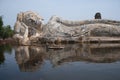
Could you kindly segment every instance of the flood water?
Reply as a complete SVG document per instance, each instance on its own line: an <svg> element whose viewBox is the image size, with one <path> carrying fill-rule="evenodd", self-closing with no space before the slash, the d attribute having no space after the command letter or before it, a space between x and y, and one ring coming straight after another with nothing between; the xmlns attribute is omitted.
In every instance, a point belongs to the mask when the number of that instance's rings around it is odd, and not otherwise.
<svg viewBox="0 0 120 80"><path fill-rule="evenodd" d="M0 80L120 80L120 44L114 44L116 43L112 44L64 44L66 45L61 44L59 45L63 47L60 49L56 48L56 50L50 47L54 45L45 45L41 44L34 46L14 46L7 44L9 45L0 45Z"/></svg>

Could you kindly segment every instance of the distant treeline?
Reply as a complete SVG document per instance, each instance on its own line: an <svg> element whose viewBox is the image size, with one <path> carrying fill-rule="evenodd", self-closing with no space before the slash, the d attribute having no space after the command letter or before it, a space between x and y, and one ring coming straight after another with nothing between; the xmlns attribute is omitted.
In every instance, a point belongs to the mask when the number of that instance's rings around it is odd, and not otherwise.
<svg viewBox="0 0 120 80"><path fill-rule="evenodd" d="M1 15L0 17L0 39L12 38L11 37L13 36L14 32L11 28L11 26L10 25L4 26L3 23L4 25L3 20Z"/></svg>

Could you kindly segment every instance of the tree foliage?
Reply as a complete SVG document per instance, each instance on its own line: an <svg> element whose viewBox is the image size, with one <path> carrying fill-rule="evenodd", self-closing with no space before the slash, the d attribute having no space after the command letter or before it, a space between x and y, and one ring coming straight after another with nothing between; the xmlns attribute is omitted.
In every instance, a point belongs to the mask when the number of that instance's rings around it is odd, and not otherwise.
<svg viewBox="0 0 120 80"><path fill-rule="evenodd" d="M0 29L3 25L3 23L2 16L0 16Z"/></svg>
<svg viewBox="0 0 120 80"><path fill-rule="evenodd" d="M5 39L5 38L9 38L13 36L13 30L12 30L10 25L4 26L3 27L3 23L2 16L0 16L0 38Z"/></svg>

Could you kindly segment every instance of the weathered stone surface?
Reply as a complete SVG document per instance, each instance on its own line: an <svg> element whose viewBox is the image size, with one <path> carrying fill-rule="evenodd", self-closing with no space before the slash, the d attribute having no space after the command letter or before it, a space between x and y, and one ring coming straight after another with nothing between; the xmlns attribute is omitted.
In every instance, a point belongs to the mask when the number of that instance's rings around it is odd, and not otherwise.
<svg viewBox="0 0 120 80"><path fill-rule="evenodd" d="M62 41L65 40L70 41L81 42L80 38L81 39L84 39L84 37L92 37L90 36L99 37L105 36L108 37L119 37L120 35L120 22L118 21L106 20L102 19L98 20L94 20L78 21L73 21L63 20L62 18L55 16L53 16L49 21L46 26L45 29L47 33L46 32L45 36L48 40L53 41L57 40L58 38L62 40Z"/></svg>
<svg viewBox="0 0 120 80"><path fill-rule="evenodd" d="M32 40L33 41L34 39L38 39L36 38L41 37L41 35L42 29L41 31L42 27L42 22L43 18L38 15L38 14L31 11L26 11L28 12L20 12L17 16L17 20L15 24L14 29L15 34L14 37L16 40L17 41L22 44L30 44Z"/></svg>
<svg viewBox="0 0 120 80"><path fill-rule="evenodd" d="M57 16L52 16L48 22L47 24L42 25L42 21L43 19L37 14L33 12L29 11L25 12L22 12L18 14L17 19L14 30L15 30L15 33L14 38L17 39L18 39L19 43L25 45L32 44L33 42L37 43L42 42L53 42L57 41L58 42L67 41L82 42L87 41L86 39L90 37L120 37L120 21L109 20L101 19L88 20L82 21L73 21L65 20Z"/></svg>

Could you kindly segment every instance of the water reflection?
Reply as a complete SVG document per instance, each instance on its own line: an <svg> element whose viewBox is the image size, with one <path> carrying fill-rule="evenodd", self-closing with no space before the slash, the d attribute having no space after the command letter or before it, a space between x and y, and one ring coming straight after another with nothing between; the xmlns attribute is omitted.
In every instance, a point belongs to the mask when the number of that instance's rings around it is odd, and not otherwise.
<svg viewBox="0 0 120 80"><path fill-rule="evenodd" d="M15 48L15 57L18 64L20 70L23 71L34 71L40 69L40 68L44 62L46 60L50 60L51 64L52 62L53 67L55 67L59 65L61 65L66 62L69 62L84 61L96 63L108 63L115 62L119 60L120 60L120 44L90 44L68 44L63 46L66 46L62 49L46 49L47 47L43 45L39 46L19 46ZM48 45L51 46L53 45Z"/></svg>
<svg viewBox="0 0 120 80"><path fill-rule="evenodd" d="M19 46L21 47L16 47L15 50L15 54L16 52L15 57L21 71L34 71L38 69L39 69L43 62L44 58L44 51L43 47L29 46Z"/></svg>
<svg viewBox="0 0 120 80"><path fill-rule="evenodd" d="M0 64L3 64L5 60L4 52L5 53L6 52L10 54L12 53L12 48L10 44L6 45L0 45Z"/></svg>

